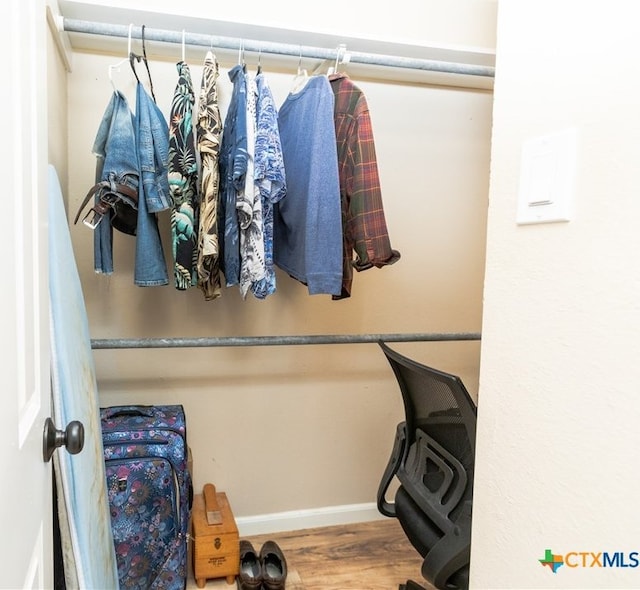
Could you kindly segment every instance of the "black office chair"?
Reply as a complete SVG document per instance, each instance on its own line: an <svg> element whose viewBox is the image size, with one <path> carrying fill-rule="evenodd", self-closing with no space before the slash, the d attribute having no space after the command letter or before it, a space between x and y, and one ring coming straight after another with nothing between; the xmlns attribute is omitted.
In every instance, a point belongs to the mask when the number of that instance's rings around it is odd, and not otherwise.
<svg viewBox="0 0 640 590"><path fill-rule="evenodd" d="M380 483L377 496L378 509L383 515L397 518L409 540L424 559L421 570L422 576L438 590L467 590L469 582L469 568L476 423L476 406L460 378L418 363L389 348L383 341L379 343L395 374L402 394L406 420L398 424L392 453ZM385 496L394 477L400 482L393 503L388 502ZM399 588L420 588L417 583L410 580Z"/></svg>

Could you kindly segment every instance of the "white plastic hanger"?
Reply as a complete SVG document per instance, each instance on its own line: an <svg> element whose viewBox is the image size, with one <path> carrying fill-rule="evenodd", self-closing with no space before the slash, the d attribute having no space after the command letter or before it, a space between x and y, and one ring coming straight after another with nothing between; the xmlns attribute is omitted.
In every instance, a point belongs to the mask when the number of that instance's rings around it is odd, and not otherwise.
<svg viewBox="0 0 640 590"><path fill-rule="evenodd" d="M334 66L329 68L328 75L337 74L339 71L338 66L349 62L350 56L347 52L346 48L346 44L340 44L337 48L336 54L336 58Z"/></svg>
<svg viewBox="0 0 640 590"><path fill-rule="evenodd" d="M244 41L243 39L240 43L238 57L238 65L241 65L244 71L246 68L246 64L244 58Z"/></svg>
<svg viewBox="0 0 640 590"><path fill-rule="evenodd" d="M113 79L113 71L118 70L119 72L121 66L129 61L129 56L131 55L132 45L132 29L133 25L132 22L129 26L128 37L128 46L127 57L122 60L116 64L111 65L108 67L108 71L109 79L113 88L115 93L119 92Z"/></svg>
<svg viewBox="0 0 640 590"><path fill-rule="evenodd" d="M339 44L336 50L336 56L334 64L328 67L326 73L327 77L340 72L338 66L349 62L351 56L347 53L346 44ZM318 75L325 67L329 63L329 59L325 59L316 66L311 75Z"/></svg>
<svg viewBox="0 0 640 590"><path fill-rule="evenodd" d="M182 32L182 61L184 64L185 60L185 29L183 29Z"/></svg>
<svg viewBox="0 0 640 590"><path fill-rule="evenodd" d="M214 38L211 35L210 42L210 46L206 53L205 57L205 61L210 59L212 62L215 58L214 53L213 42Z"/></svg>
<svg viewBox="0 0 640 590"><path fill-rule="evenodd" d="M306 69L302 68L302 60L301 49L299 59L297 73L293 80L291 91L292 94L296 94L302 90L306 84L309 78L308 73Z"/></svg>

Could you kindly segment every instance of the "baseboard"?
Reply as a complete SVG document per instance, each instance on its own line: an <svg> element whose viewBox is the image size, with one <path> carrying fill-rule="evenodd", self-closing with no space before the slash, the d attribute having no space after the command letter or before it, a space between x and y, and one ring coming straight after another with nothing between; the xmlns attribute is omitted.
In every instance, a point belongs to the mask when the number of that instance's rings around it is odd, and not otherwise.
<svg viewBox="0 0 640 590"><path fill-rule="evenodd" d="M376 503L357 504L325 507L266 514L236 518L239 535L244 538L256 535L298 530L316 527L365 522L387 518L379 513Z"/></svg>

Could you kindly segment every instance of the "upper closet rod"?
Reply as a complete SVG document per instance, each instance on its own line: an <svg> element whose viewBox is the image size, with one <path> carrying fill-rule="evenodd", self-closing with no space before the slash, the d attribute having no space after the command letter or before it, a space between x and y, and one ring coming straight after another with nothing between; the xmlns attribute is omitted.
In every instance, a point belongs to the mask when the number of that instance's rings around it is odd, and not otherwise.
<svg viewBox="0 0 640 590"><path fill-rule="evenodd" d="M149 28L145 26L145 38L149 40L179 44L185 43L190 45L235 50L243 49L247 51L335 61L344 55L341 50L262 41L254 41L245 39ZM495 67L397 56L361 52L348 50L349 62L371 65L477 76L494 78ZM62 29L67 32L91 34L127 38L129 34L129 26L72 19L64 17L62 21ZM132 37L141 39L142 26L132 28Z"/></svg>
<svg viewBox="0 0 640 590"><path fill-rule="evenodd" d="M96 349L169 348L213 347L253 346L296 345L341 344L375 343L381 340L387 342L449 341L472 341L481 339L480 333L416 333L412 334L319 335L281 336L231 337L168 338L128 339L91 339L91 348Z"/></svg>

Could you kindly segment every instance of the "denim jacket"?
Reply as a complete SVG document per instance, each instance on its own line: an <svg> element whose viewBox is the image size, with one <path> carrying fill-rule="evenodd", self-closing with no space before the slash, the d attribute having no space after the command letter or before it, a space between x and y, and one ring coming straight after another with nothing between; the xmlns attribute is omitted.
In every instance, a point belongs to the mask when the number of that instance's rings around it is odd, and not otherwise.
<svg viewBox="0 0 640 590"><path fill-rule="evenodd" d="M123 94L119 92L114 92L106 108L94 142L93 151L97 157L96 182L125 185L138 194L137 204L131 201L130 205L138 207L136 227L136 246L134 282L140 286L168 285L168 273L157 224L156 212L170 207L170 201L167 171L168 165L168 126L161 112L139 82L136 97L136 116L133 115ZM96 226L94 233L94 266L96 273L113 274L113 226L105 220Z"/></svg>
<svg viewBox="0 0 640 590"><path fill-rule="evenodd" d="M167 123L162 113L139 81L136 92L136 116L134 125L140 176L134 282L137 286L154 286L165 285L169 283L167 267L157 223L156 213L171 207L171 202L168 178L169 150L169 132Z"/></svg>
<svg viewBox="0 0 640 590"><path fill-rule="evenodd" d="M119 92L114 92L107 106L97 132L93 147L93 153L97 156L95 183L103 181L125 185L137 192L139 177L134 128L134 119L125 97ZM113 260L112 247L113 227L105 218L103 223L98 224L94 232L94 266L96 273L113 274Z"/></svg>

